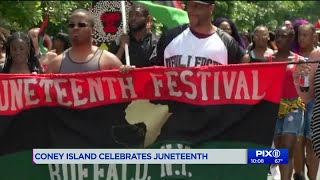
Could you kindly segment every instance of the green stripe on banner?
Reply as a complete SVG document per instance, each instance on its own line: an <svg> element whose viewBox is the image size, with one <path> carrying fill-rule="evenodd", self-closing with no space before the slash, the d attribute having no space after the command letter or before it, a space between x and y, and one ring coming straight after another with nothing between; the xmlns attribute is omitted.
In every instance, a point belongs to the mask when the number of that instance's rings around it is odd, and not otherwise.
<svg viewBox="0 0 320 180"><path fill-rule="evenodd" d="M0 179L3 180L76 180L130 180L170 180L174 179L193 180L260 180L267 178L268 169L269 165L184 165L180 164L170 165L105 165L101 164L97 165L48 165L38 165L32 164L32 151L27 151L8 155L0 157L0 170L1 168ZM255 144L236 142L210 142L190 148L195 149L247 149L248 147L253 148L269 148L264 146ZM173 148L178 148L178 144L182 142L172 142L163 142L152 145L150 148L161 148L162 145L170 146ZM183 148L189 148L187 145L184 145Z"/></svg>

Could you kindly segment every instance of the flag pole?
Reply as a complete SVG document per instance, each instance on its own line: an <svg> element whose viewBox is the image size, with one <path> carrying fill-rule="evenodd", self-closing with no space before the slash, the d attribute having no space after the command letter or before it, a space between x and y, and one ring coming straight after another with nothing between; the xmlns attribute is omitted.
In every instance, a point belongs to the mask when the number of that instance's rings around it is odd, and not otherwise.
<svg viewBox="0 0 320 180"><path fill-rule="evenodd" d="M126 34L127 34L127 25L126 16L125 1L121 1L122 18L123 26L123 33ZM129 52L128 45L126 42L125 47L125 53L126 65L130 65L130 61Z"/></svg>

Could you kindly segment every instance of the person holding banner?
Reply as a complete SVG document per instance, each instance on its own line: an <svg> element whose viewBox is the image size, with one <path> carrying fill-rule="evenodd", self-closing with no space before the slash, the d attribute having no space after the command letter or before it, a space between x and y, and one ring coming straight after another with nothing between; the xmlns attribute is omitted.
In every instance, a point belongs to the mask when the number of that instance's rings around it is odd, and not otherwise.
<svg viewBox="0 0 320 180"><path fill-rule="evenodd" d="M70 16L68 25L69 29L69 35L72 43L72 47L66 51L56 57L49 63L47 71L49 73L70 73L83 72L104 70L117 69L119 68L121 72L127 72L133 69L135 66L124 66L121 62L116 56L109 52L100 49L92 44L92 36L94 24L94 19L89 11L82 9L77 9Z"/></svg>
<svg viewBox="0 0 320 180"><path fill-rule="evenodd" d="M231 36L222 30L212 24L212 15L214 8L214 1L187 1L187 12L189 17L190 23L175 28L163 34L160 38L155 51L156 56L150 58L153 65L172 67L189 67L213 65L219 65L236 64L240 63L245 56L245 52ZM224 115L224 110L222 110L220 106L196 106L176 101L151 101L155 104L164 104L168 105L170 114L166 124L162 127L161 132L158 138L161 139L163 134L175 134L179 133L186 134L196 134L202 131L198 125L202 125L205 126L216 119ZM175 127L183 125L181 132L177 132L169 127ZM186 123L188 122L195 122L193 123Z"/></svg>
<svg viewBox="0 0 320 180"><path fill-rule="evenodd" d="M151 66L149 59L153 51L156 46L158 41L158 37L154 34L148 30L148 27L151 23L151 17L147 8L140 4L133 4L130 9L129 12L128 24L129 24L129 34L122 34L119 40L119 46L114 40L111 44L108 50L112 53L116 55L122 62L124 64L126 63L125 54L125 44L128 43L129 47L130 64L134 65L137 67L144 67Z"/></svg>
<svg viewBox="0 0 320 180"><path fill-rule="evenodd" d="M190 23L175 28L162 35L155 50L156 52L156 59L153 55L150 59L151 59L153 65L158 65L172 67L182 66L186 67L212 65L218 65L235 64L240 63L245 56L245 52L231 36L222 30L212 24L212 14L214 10L214 1L187 1L187 11Z"/></svg>

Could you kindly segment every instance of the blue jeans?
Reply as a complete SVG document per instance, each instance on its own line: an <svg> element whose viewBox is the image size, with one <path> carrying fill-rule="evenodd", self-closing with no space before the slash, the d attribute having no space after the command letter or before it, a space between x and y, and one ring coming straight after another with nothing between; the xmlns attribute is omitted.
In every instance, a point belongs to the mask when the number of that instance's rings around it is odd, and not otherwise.
<svg viewBox="0 0 320 180"><path fill-rule="evenodd" d="M312 101L307 104L306 105L306 109L304 115L304 125L303 130L304 130L303 134L306 138L311 139L312 134L311 125L312 118L313 112L313 108L315 103L314 100Z"/></svg>
<svg viewBox="0 0 320 180"><path fill-rule="evenodd" d="M290 134L299 135L303 129L304 121L304 113L302 109L298 108L290 112L283 118L278 118L276 122L275 132L275 136L276 135Z"/></svg>

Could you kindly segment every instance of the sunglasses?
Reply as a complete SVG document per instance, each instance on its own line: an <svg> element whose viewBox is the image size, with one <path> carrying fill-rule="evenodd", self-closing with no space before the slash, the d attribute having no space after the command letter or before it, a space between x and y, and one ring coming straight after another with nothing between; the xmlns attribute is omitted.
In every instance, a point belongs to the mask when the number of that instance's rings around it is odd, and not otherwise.
<svg viewBox="0 0 320 180"><path fill-rule="evenodd" d="M75 28L76 24L77 26L77 27L82 28L89 26L88 25L87 23L80 23L82 22L75 24L76 23L69 23L68 26L70 28Z"/></svg>
<svg viewBox="0 0 320 180"><path fill-rule="evenodd" d="M276 34L275 36L276 40L278 38L288 38L289 36L289 34Z"/></svg>

